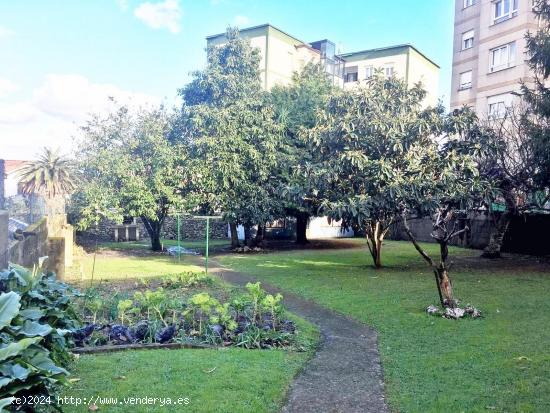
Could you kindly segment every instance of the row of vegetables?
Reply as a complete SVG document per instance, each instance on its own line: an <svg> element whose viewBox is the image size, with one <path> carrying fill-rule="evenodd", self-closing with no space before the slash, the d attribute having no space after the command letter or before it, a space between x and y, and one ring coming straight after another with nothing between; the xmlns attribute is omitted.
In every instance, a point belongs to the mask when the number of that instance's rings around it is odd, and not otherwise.
<svg viewBox="0 0 550 413"><path fill-rule="evenodd" d="M142 288L132 294L107 296L99 290L91 288L81 293L68 285L57 281L52 273L48 275L15 266L0 273L0 410L29 410L29 406L16 406L13 400L24 401L39 397L55 403L56 390L69 382L67 369L72 358L71 350L75 347L85 347L107 345L159 343L195 343L253 348L286 348L301 349L293 322L285 318L280 295L267 294L258 283L247 285L243 293L229 297L215 297L207 292L185 294L210 285L213 280L205 275L190 273L166 276L156 288Z"/></svg>

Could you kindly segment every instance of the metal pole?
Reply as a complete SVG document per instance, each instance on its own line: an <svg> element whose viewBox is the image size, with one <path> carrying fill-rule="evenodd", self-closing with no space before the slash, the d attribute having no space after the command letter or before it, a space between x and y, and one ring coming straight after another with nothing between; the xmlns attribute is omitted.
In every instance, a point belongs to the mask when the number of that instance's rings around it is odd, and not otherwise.
<svg viewBox="0 0 550 413"><path fill-rule="evenodd" d="M209 222L210 218L208 216L206 219L206 242L205 261L205 269L206 275L208 272L208 265L209 245Z"/></svg>
<svg viewBox="0 0 550 413"><path fill-rule="evenodd" d="M178 255L178 262L181 262L181 254L180 235L180 214L177 214L177 237Z"/></svg>

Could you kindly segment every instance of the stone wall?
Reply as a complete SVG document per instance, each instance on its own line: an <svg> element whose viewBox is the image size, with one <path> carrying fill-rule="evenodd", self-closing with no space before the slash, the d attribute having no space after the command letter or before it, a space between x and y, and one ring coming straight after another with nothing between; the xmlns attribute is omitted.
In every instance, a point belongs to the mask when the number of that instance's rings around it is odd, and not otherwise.
<svg viewBox="0 0 550 413"><path fill-rule="evenodd" d="M39 258L48 255L48 225L46 217L36 223L29 226L23 233L23 239L19 240L11 240L9 248L9 261L16 264L31 268L39 263Z"/></svg>
<svg viewBox="0 0 550 413"><path fill-rule="evenodd" d="M180 222L180 239L203 239L205 236L206 224L206 220L202 219L182 218ZM97 236L99 241L114 241L114 229L115 223L108 220L102 220L96 228L91 228L79 234L86 237L91 237L95 238ZM210 239L228 239L228 227L227 223L219 220L210 220ZM167 217L165 221L162 234L162 238L175 240L178 236L177 225L177 218L173 217ZM136 218L135 222L138 228L140 239L147 239L149 236L140 218Z"/></svg>
<svg viewBox="0 0 550 413"><path fill-rule="evenodd" d="M6 268L8 264L9 258L9 251L8 228L8 224L9 216L7 211L0 209L0 270Z"/></svg>
<svg viewBox="0 0 550 413"><path fill-rule="evenodd" d="M55 272L61 280L64 275L66 267L72 266L73 262L73 257L74 231L72 226L67 224L65 215L44 217L38 222L27 227L23 233L21 239L8 240L8 256L9 262L30 268L36 265L40 265L40 258L44 257L48 257L47 269Z"/></svg>

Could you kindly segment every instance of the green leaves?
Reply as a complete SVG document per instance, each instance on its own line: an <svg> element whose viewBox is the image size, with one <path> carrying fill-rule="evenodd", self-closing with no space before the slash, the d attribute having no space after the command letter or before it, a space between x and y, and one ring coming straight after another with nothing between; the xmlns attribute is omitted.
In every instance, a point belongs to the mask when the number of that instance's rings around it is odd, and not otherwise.
<svg viewBox="0 0 550 413"><path fill-rule="evenodd" d="M8 359L19 355L26 349L30 346L39 342L42 340L42 337L34 337L32 338L26 338L19 341L10 343L6 346L0 349L0 361L4 361Z"/></svg>
<svg viewBox="0 0 550 413"><path fill-rule="evenodd" d="M44 337L48 335L52 332L52 327L47 324L41 324L35 321L26 320L22 326L14 329L18 335L23 335L29 337L39 336Z"/></svg>
<svg viewBox="0 0 550 413"><path fill-rule="evenodd" d="M0 285L9 292L0 294L0 398L6 403L6 396L20 395L24 391L26 395L50 395L56 386L66 382L65 377L69 373L58 364L69 361L69 355L66 348L70 333L80 326L70 305L71 288L56 281L54 275L47 275L31 272L21 267L15 266L0 272Z"/></svg>
<svg viewBox="0 0 550 413"><path fill-rule="evenodd" d="M18 314L20 306L20 297L17 293L13 292L3 293L0 296L0 330L10 324L14 317Z"/></svg>

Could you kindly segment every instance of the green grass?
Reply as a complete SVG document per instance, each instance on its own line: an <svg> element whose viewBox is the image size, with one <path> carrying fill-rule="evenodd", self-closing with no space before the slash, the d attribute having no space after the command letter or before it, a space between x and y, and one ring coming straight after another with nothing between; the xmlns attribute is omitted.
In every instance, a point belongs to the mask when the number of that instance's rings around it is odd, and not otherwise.
<svg viewBox="0 0 550 413"><path fill-rule="evenodd" d="M78 379L62 395L69 397L89 398L98 396L102 398L117 398L120 402L125 397L130 397L189 398L190 405L179 407L112 405L98 405L99 411L139 413L143 412L186 411L199 413L230 412L275 412L280 409L286 392L293 378L303 366L313 352L311 344L318 340L318 332L315 327L305 321L294 318L303 340L310 342L310 352L298 352L279 350L248 350L236 348L224 348L217 350L197 350L193 349L128 351L108 354L81 356L71 368L72 377ZM64 411L71 412L88 412L88 406L67 406Z"/></svg>
<svg viewBox="0 0 550 413"><path fill-rule="evenodd" d="M100 249L115 250L130 250L141 249L146 250L151 248L150 242L147 238L146 240L126 242L103 242L97 245ZM197 240L186 240L180 240L180 245L185 248L194 250L202 254L205 250L205 239ZM209 250L214 250L225 247L230 246L230 241L226 239L213 239L209 240ZM162 239L161 242L165 248L178 245L178 240Z"/></svg>
<svg viewBox="0 0 550 413"><path fill-rule="evenodd" d="M202 268L192 264L187 261L187 257L182 256L180 261L175 257L171 257L167 255L149 256L106 256L98 253L95 262L95 269L93 272L93 277L94 281L107 280L119 280L140 278L155 277L188 271L201 272ZM68 277L70 281L90 281L92 277L92 270L94 266L93 254L89 254L78 258Z"/></svg>
<svg viewBox="0 0 550 413"><path fill-rule="evenodd" d="M483 319L451 321L426 315L425 307L438 301L433 275L410 244L405 242L387 242L383 254L385 269L373 270L367 251L360 249L338 250L311 250L249 255L229 255L218 258L222 263L240 271L251 273L260 279L313 300L375 327L379 333L379 345L384 369L387 397L393 412L550 412L550 274L533 271L498 269L457 266L451 272L457 297L480 308L485 315ZM450 255L477 256L480 252L453 248ZM430 252L435 253L436 245L425 245Z"/></svg>

